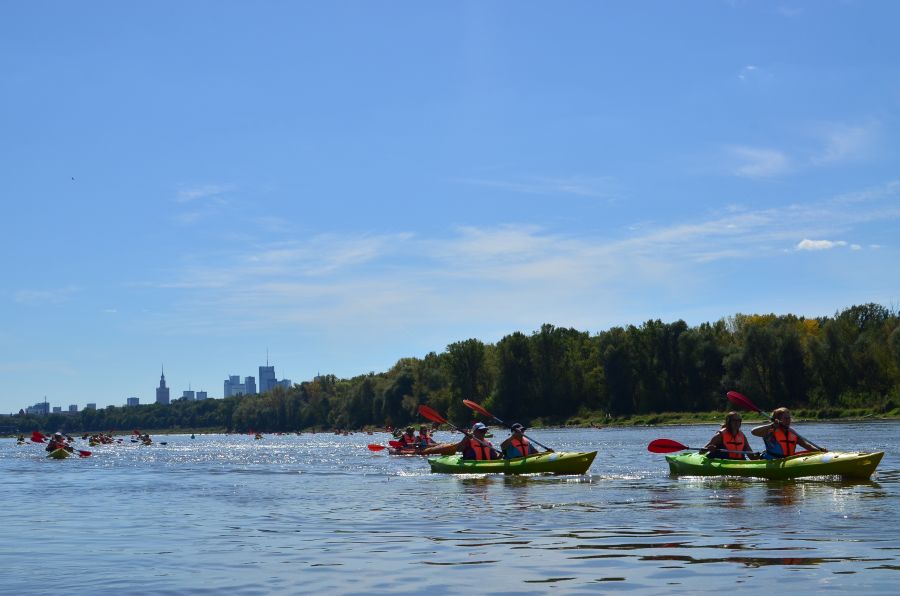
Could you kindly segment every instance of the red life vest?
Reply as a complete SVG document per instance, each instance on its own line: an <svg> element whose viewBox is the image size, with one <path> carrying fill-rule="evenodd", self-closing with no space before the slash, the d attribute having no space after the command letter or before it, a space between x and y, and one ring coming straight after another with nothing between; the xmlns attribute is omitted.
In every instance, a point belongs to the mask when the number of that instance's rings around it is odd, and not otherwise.
<svg viewBox="0 0 900 596"><path fill-rule="evenodd" d="M434 444L434 440L426 434L419 433L416 439L416 442L421 445L427 445Z"/></svg>
<svg viewBox="0 0 900 596"><path fill-rule="evenodd" d="M416 437L405 434L400 437L399 441L405 446L413 447L416 443Z"/></svg>
<svg viewBox="0 0 900 596"><path fill-rule="evenodd" d="M510 440L509 444L508 455L509 458L524 457L537 452L531 445L527 438L513 436Z"/></svg>
<svg viewBox="0 0 900 596"><path fill-rule="evenodd" d="M795 454L797 441L797 436L793 431L789 430L786 432L779 427L774 429L772 433L774 440L781 446L782 454L785 457Z"/></svg>
<svg viewBox="0 0 900 596"><path fill-rule="evenodd" d="M495 454L492 448L492 444L487 441L479 442L473 438L469 438L467 443L463 450L463 459L486 460L491 460L495 459Z"/></svg>
<svg viewBox="0 0 900 596"><path fill-rule="evenodd" d="M742 431L738 431L736 435L732 435L727 428L723 428L719 432L722 438L723 444L723 449L729 451L724 454L727 458L734 459L744 459L743 452L749 451L749 445L745 436Z"/></svg>

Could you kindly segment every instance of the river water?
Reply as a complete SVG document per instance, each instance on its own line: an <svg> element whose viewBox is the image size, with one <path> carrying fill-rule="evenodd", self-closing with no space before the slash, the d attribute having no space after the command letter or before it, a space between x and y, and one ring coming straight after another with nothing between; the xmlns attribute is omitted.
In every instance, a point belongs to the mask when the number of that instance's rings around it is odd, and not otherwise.
<svg viewBox="0 0 900 596"><path fill-rule="evenodd" d="M701 447L715 430L714 425L616 429L551 429L528 432L533 438L558 450L600 451L587 476L490 477L430 474L427 463L419 457L394 457L368 450L367 443L387 443L387 434L341 436L318 434L254 437L237 435L157 436L168 445L123 444L90 448L92 457L48 460L41 446L0 440L1 593L39 593L91 590L151 594L260 594L328 591L342 594L403 593L614 593L697 593L739 589L801 593L854 590L865 593L895 593L900 574L900 423L798 424L803 435L832 450L879 450L887 453L871 481L842 482L823 478L776 482L748 479L670 477L663 456L646 452L649 441L663 437ZM439 432L438 440L452 440L451 433ZM506 433L496 428L497 443Z"/></svg>

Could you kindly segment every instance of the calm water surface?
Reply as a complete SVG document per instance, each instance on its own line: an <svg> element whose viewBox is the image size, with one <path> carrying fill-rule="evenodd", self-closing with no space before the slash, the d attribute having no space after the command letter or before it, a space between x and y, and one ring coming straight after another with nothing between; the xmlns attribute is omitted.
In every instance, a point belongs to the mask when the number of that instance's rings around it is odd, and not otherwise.
<svg viewBox="0 0 900 596"><path fill-rule="evenodd" d="M16 446L11 439L0 440L1 593L104 590L160 594L209 593L260 594L323 591L366 594L379 592L484 593L697 593L745 588L757 591L896 593L895 582L900 581L900 423L798 424L804 435L833 450L854 450L865 436L866 449L887 452L872 481L855 482L815 479L775 482L747 479L671 478L662 455L647 453L646 443L661 436L699 447L716 431L714 425L631 429L536 430L528 434L558 450L599 450L589 475L577 477L465 477L431 474L424 459L372 453L365 444L387 442L387 434L340 436L317 434L264 437L209 435L156 437L169 445L140 446L129 443L91 448L93 457L50 461L38 445ZM438 440L451 440L451 433L438 433ZM506 435L498 428L495 443Z"/></svg>

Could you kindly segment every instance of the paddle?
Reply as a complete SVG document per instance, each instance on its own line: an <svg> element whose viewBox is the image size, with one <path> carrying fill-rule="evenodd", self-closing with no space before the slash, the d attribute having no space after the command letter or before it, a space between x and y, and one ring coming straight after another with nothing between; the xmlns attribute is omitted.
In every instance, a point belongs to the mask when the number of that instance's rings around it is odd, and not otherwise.
<svg viewBox="0 0 900 596"><path fill-rule="evenodd" d="M389 442L388 440L388 445L394 448L398 449L406 447L404 444L399 441L395 440L390 440Z"/></svg>
<svg viewBox="0 0 900 596"><path fill-rule="evenodd" d="M479 439L472 434L457 427L444 418L437 412L431 408L423 404L419 405L419 413L424 417L434 422L438 422L440 424L445 424L451 427L452 429L465 434L479 443L483 446L488 446L488 443ZM491 450L502 457L502 453L491 446Z"/></svg>
<svg viewBox="0 0 900 596"><path fill-rule="evenodd" d="M374 444L368 444L367 447L369 450L377 452L386 449L386 447L382 445Z"/></svg>
<svg viewBox="0 0 900 596"><path fill-rule="evenodd" d="M492 414L479 404L470 400L463 400L463 404L475 411L487 417L489 417L508 428L512 429L512 426ZM549 452L553 452L554 451L523 433L523 436L535 444Z"/></svg>
<svg viewBox="0 0 900 596"><path fill-rule="evenodd" d="M771 422L775 422L774 418L769 415L756 406L749 398L735 391L728 391L726 395L730 401L748 410L754 411L765 417ZM804 441L819 451L825 452L826 450L805 438L793 428L790 428L799 439Z"/></svg>
<svg viewBox="0 0 900 596"><path fill-rule="evenodd" d="M688 447L674 440L662 438L654 440L649 443L647 448L649 452L656 453L672 453L687 450L700 450L705 448ZM716 451L745 454L744 452L717 449Z"/></svg>

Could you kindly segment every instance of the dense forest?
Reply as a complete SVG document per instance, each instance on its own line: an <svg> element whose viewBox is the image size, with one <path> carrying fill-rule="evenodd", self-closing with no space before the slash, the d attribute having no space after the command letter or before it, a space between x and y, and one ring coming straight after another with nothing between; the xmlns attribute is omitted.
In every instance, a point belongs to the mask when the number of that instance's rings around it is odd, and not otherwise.
<svg viewBox="0 0 900 596"><path fill-rule="evenodd" d="M471 420L471 412L462 405L463 398L476 400L503 417L524 422L560 423L574 416L600 415L603 419L663 412L696 412L728 409L725 392L733 388L745 394L764 410L780 406L813 408L826 418L846 408L865 408L877 412L890 412L900 405L900 317L896 311L876 304L849 307L831 317L810 319L788 315L738 315L691 328L681 320L669 324L653 319L639 326L615 327L597 334L545 325L531 335L515 332L490 345L473 338L449 344L443 353L399 360L389 371L342 379L330 375L265 394L195 402L177 401L168 406L109 407L72 416L54 415L43 418L16 415L3 421L24 430L39 428L73 431L101 430L217 428L240 432L397 426L418 420L417 407L423 402L461 424Z"/></svg>

